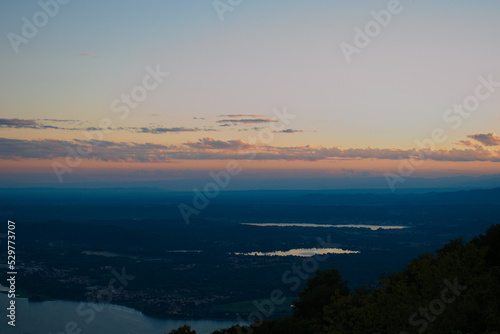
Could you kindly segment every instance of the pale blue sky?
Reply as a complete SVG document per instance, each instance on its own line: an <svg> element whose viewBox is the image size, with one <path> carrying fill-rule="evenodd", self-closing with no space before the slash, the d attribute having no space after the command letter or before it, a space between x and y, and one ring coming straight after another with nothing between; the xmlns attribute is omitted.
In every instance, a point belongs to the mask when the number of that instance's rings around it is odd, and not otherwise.
<svg viewBox="0 0 500 334"><path fill-rule="evenodd" d="M96 122L109 112L109 104L118 95L128 90L141 80L145 66L158 64L171 73L169 81L143 103L137 113L157 113L173 125L185 126L192 116L214 117L220 114L261 114L284 105L298 113L301 127L316 134L305 139L304 144L387 146L382 134L390 130L406 146L442 122L442 112L454 102L459 102L475 88L477 76L498 72L500 26L498 22L500 3L493 1L400 1L404 9L350 64L346 64L339 47L342 41L352 43L354 28L372 20L370 11L387 8L387 1L244 1L221 22L210 1L73 1L61 6L58 14L26 45L21 45L17 56L11 49L6 33L20 31L23 16L30 17L40 9L36 1L2 2L0 31L4 37L0 45L3 99L0 106L5 117L34 118L71 118ZM493 131L491 123L498 113L498 98L485 104L480 117L470 120L468 128L458 134L463 137L468 131ZM361 135L361 140L348 137L354 131ZM82 57L80 53L89 53L100 58ZM314 123L318 120L328 120L326 124Z"/></svg>

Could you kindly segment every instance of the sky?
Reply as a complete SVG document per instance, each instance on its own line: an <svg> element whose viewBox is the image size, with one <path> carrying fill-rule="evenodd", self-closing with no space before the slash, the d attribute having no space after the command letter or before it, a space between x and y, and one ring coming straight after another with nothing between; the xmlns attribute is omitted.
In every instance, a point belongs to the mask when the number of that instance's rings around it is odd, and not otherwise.
<svg viewBox="0 0 500 334"><path fill-rule="evenodd" d="M492 186L500 186L500 43L500 2L491 0L399 1L172 0L154 1L111 0L107 1L50 0L32 1L3 1L0 5L0 187L114 185L162 182L163 187L189 191L195 179L202 184L214 174L235 167L227 189L330 187L405 187L426 179L426 185L454 186L450 180L491 178Z"/></svg>

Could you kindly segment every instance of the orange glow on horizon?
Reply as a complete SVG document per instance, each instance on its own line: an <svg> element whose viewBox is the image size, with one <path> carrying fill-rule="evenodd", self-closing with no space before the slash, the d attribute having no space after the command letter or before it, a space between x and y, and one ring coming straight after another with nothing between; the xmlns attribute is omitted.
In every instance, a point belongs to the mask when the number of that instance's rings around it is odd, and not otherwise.
<svg viewBox="0 0 500 334"><path fill-rule="evenodd" d="M302 173L313 176L315 172L325 175L341 175L350 174L360 176L364 173L371 176L378 176L387 171L397 172L400 160L355 159L345 160L296 161L276 160L178 160L171 162L158 162L154 163L148 162L109 162L90 160L82 160L80 164L72 168L74 173L117 172L150 171L192 171L205 172L224 170L229 162L236 161L243 171L252 172L259 172L265 178L267 173L273 177L288 176ZM500 163L484 162L447 162L427 160L420 166L416 166L413 176L431 177L457 175L473 175L496 174L500 172ZM55 161L62 164L66 164L65 159L45 160L28 159L14 161L4 160L0 167L0 171L6 173L53 173L52 163Z"/></svg>

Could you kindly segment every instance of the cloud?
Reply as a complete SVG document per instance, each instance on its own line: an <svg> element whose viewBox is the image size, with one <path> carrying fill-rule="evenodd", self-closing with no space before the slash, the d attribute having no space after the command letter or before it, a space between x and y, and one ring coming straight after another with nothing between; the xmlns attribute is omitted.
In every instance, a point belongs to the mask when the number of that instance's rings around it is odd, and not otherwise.
<svg viewBox="0 0 500 334"><path fill-rule="evenodd" d="M482 147L481 145L473 142L469 140L462 140L458 142L457 141L456 145L468 147L472 147L478 149Z"/></svg>
<svg viewBox="0 0 500 334"><path fill-rule="evenodd" d="M269 115L264 115L246 114L230 114L226 115L220 115L217 117L232 118L249 118L247 117L254 118L263 118L268 116Z"/></svg>
<svg viewBox="0 0 500 334"><path fill-rule="evenodd" d="M133 129L139 129L139 131L137 132L143 133L160 134L172 132L174 133L185 132L196 132L201 130L190 128L180 127L166 128L162 127L152 128L143 127L141 128L130 128Z"/></svg>
<svg viewBox="0 0 500 334"><path fill-rule="evenodd" d="M151 128L144 127L140 128L127 128L133 130L139 130L136 132L143 133L157 134L172 133L189 132L214 131L218 131L218 130L210 128L195 128L175 127L169 128L161 127Z"/></svg>
<svg viewBox="0 0 500 334"><path fill-rule="evenodd" d="M430 152L428 159L436 161L485 161L500 162L500 157L498 153L491 152L481 147L473 149L466 149L462 150L454 149L449 150L443 149Z"/></svg>
<svg viewBox="0 0 500 334"><path fill-rule="evenodd" d="M41 129L66 129L56 126L44 124L38 121L34 120L30 120L20 119L15 118L13 119L0 119L0 127L18 128Z"/></svg>
<svg viewBox="0 0 500 334"><path fill-rule="evenodd" d="M0 138L0 159L16 160L29 159L48 159L65 158L69 157L72 161L79 158L92 160L122 162L154 162L167 161L172 160L168 152L177 148L175 146L171 146L148 143L144 144L103 141L102 142L77 140L68 141L47 139L43 140L23 140Z"/></svg>
<svg viewBox="0 0 500 334"><path fill-rule="evenodd" d="M41 119L41 121L58 122L72 123L76 123L80 124L83 122L78 120L73 120L57 119Z"/></svg>
<svg viewBox="0 0 500 334"><path fill-rule="evenodd" d="M303 130L287 129L279 131L272 131L275 133L289 133L287 134L299 133L303 132Z"/></svg>
<svg viewBox="0 0 500 334"><path fill-rule="evenodd" d="M494 133L488 133L486 134L475 134L467 136L467 137L477 141L486 146L496 146L500 145L500 137L495 135Z"/></svg>
<svg viewBox="0 0 500 334"><path fill-rule="evenodd" d="M31 140L33 141L13 139L0 138L0 158L3 159L13 160L30 159L52 159L60 157L64 150L65 145L70 145L71 142L56 140L44 139L46 140Z"/></svg>
<svg viewBox="0 0 500 334"><path fill-rule="evenodd" d="M304 161L362 159L382 159L395 160L413 158L417 159L421 156L429 160L440 161L481 161L500 162L500 151L492 152L483 147L462 149L418 150L410 150L375 148L352 148L342 149L338 147L305 146L285 147L280 147L258 144L252 144L239 139L226 141L207 137L200 139L196 142L189 141L181 145L164 145L148 143L144 144L129 142L112 142L108 141L98 142L75 140L67 141L46 139L42 140L21 140L0 138L0 159L18 160L23 159L47 159L64 158L71 152L76 152L88 149L93 151L82 158L104 161L155 162L182 160L207 160L248 159L253 156L257 160L300 160Z"/></svg>
<svg viewBox="0 0 500 334"><path fill-rule="evenodd" d="M471 141L469 140L466 141L462 140L455 144L462 146L471 147L475 147L478 146Z"/></svg>
<svg viewBox="0 0 500 334"><path fill-rule="evenodd" d="M371 175L369 171L363 170L358 170L348 169L342 168L341 170L343 171L345 175L350 176L363 177L367 177Z"/></svg>
<svg viewBox="0 0 500 334"><path fill-rule="evenodd" d="M89 57L100 58L100 56L92 55L94 54L85 53L81 53L80 56L85 56Z"/></svg>
<svg viewBox="0 0 500 334"><path fill-rule="evenodd" d="M103 131L103 128L91 126L83 127L84 122L72 120L62 120L50 119L36 120L14 119L0 119L0 127L20 128L41 129L51 129L71 131ZM158 126L156 127L118 127L113 130L120 131L131 131L141 133L159 134L170 133L190 132L209 131L217 131L216 129L208 128L202 128L168 127L170 128ZM79 126L70 127L50 125L58 122L71 123L78 123Z"/></svg>
<svg viewBox="0 0 500 334"><path fill-rule="evenodd" d="M278 122L278 120L277 119L263 118L248 118L246 119L225 119L217 121L217 123L233 123L252 124L265 123Z"/></svg>
<svg viewBox="0 0 500 334"><path fill-rule="evenodd" d="M216 122L219 123L232 123L233 125L240 124L255 124L264 123L279 122L275 119L268 118L268 115L246 114L228 114L226 115L220 115L217 117L226 118Z"/></svg>
<svg viewBox="0 0 500 334"><path fill-rule="evenodd" d="M241 140L234 140L224 141L218 140L208 137L197 140L199 141L195 142L188 141L187 143L183 144L192 148L200 149L205 150L211 150L215 149L220 150L236 150L249 149L253 147L253 146Z"/></svg>
<svg viewBox="0 0 500 334"><path fill-rule="evenodd" d="M70 128L62 126L52 125L51 124L63 123L68 124L73 123L81 126L84 122L73 120L67 120L47 119L31 120L12 118L14 119L0 119L0 127L20 128L39 129L47 129L70 130L83 130L83 128L73 128L75 127Z"/></svg>
<svg viewBox="0 0 500 334"><path fill-rule="evenodd" d="M23 128L37 128L39 125L36 121L32 120L16 119L18 118L10 119L2 119L4 118L0 119L0 126L2 127Z"/></svg>
<svg viewBox="0 0 500 334"><path fill-rule="evenodd" d="M253 127L251 128L240 128L237 130L241 132L256 131L260 131L266 128L264 127Z"/></svg>

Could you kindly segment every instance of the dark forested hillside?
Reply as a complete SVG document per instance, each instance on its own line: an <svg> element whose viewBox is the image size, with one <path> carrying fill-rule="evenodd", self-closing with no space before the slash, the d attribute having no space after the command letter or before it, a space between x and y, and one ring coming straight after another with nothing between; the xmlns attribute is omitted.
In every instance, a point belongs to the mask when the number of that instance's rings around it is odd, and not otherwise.
<svg viewBox="0 0 500 334"><path fill-rule="evenodd" d="M485 235L481 235L466 243L461 239L454 239L440 249L432 253L426 253L411 261L404 271L382 277L377 287L371 289L361 288L351 291L336 269L329 269L317 272L315 277L309 280L306 287L299 295L299 299L294 302L294 314L289 318L266 321L257 321L249 327L235 327L214 332L213 334L253 333L258 334L310 334L397 333L401 334L418 333L440 334L477 333L491 334L500 332L500 224L489 228ZM185 332L172 330L172 334Z"/></svg>

